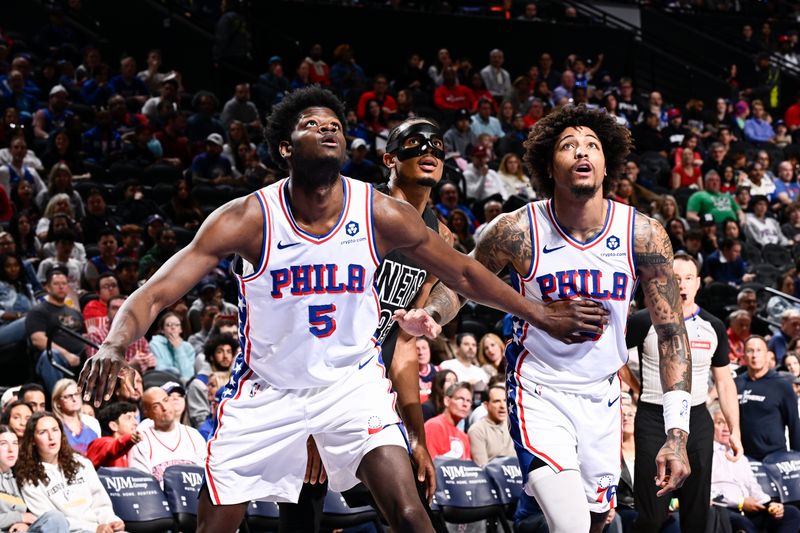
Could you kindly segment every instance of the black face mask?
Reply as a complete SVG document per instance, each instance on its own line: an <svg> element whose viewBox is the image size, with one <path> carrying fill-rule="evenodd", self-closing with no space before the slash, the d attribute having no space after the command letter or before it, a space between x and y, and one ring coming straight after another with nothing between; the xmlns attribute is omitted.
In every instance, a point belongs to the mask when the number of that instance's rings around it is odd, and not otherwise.
<svg viewBox="0 0 800 533"><path fill-rule="evenodd" d="M404 161L414 157L418 157L428 152L437 159L444 161L445 153L442 149L436 147L431 143L435 138L442 142L442 136L438 128L427 122L420 122L411 124L404 128L398 134L392 141L387 144L386 151L389 153L395 153L399 161ZM419 145L409 148L402 148L405 140L414 136L419 137L423 140Z"/></svg>

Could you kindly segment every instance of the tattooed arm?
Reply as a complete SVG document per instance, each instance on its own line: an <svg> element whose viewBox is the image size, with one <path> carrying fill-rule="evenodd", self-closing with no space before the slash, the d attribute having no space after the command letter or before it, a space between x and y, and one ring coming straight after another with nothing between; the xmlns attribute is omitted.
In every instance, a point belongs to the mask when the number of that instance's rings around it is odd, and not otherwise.
<svg viewBox="0 0 800 533"><path fill-rule="evenodd" d="M652 322L657 335L660 375L664 393L675 391L691 392L691 357L688 339L684 323L679 288L674 275L672 246L663 226L646 216L637 215L634 231L634 253L637 271L644 294L646 306L649 310ZM686 446L688 433L678 428L667 428L667 440L656 458L658 475L655 483L660 487L658 496L679 488L690 472Z"/></svg>
<svg viewBox="0 0 800 533"><path fill-rule="evenodd" d="M530 232L526 207L510 213L501 215L494 219L481 235L471 256L490 271L496 273L509 265L519 272L526 272L532 257ZM607 313L604 308L595 302L587 300L566 300L546 305L530 301L534 306L534 312L527 317L520 317L565 343L583 342L589 338L579 332L601 331ZM440 281L434 288L423 309L440 324L445 324L454 319L465 300L446 288Z"/></svg>

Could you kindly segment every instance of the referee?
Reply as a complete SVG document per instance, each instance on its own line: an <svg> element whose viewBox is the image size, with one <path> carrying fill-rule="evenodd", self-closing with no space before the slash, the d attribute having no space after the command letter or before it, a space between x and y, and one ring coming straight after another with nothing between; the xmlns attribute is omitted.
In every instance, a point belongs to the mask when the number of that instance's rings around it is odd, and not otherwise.
<svg viewBox="0 0 800 533"><path fill-rule="evenodd" d="M667 516L669 503L672 497L679 497L681 531L689 533L705 531L710 501L711 470L713 451L713 423L706 407L709 388L709 366L718 392L721 409L731 430L730 445L736 456L730 456L730 460L737 460L742 454L737 392L729 367L729 347L725 327L721 320L696 305L695 296L700 287L699 264L693 257L681 251L674 256L673 269L679 285L684 319L690 345L692 364L692 404L690 418L690 431L687 448L692 474L675 493L656 497L657 488L653 481L656 477L656 456L663 444L664 428L661 381L659 371L658 340L646 309L629 316L626 338L627 348L637 347L640 357L641 392L635 422L635 436L634 495L638 516L634 525L634 532L645 533L659 531Z"/></svg>

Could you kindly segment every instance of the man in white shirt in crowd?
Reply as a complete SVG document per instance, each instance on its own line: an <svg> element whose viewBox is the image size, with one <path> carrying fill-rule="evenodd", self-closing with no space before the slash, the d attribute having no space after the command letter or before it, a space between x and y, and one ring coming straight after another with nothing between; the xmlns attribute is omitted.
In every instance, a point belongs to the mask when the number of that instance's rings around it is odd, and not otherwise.
<svg viewBox="0 0 800 533"><path fill-rule="evenodd" d="M142 398L142 406L145 417L151 420L152 424L144 423L140 425L142 440L129 451L128 462L130 467L151 474L162 484L165 469L170 466L180 464L192 464L200 466L204 464L206 456L206 441L195 428L181 424L176 418L176 414L169 395L160 387L151 387L146 390Z"/></svg>
<svg viewBox="0 0 800 533"><path fill-rule="evenodd" d="M471 333L461 333L456 337L457 349L455 358L444 361L440 364L440 369L447 369L455 372L459 382L468 382L477 390L483 390L488 382L489 377L483 369L475 363L477 354L477 341L475 336Z"/></svg>

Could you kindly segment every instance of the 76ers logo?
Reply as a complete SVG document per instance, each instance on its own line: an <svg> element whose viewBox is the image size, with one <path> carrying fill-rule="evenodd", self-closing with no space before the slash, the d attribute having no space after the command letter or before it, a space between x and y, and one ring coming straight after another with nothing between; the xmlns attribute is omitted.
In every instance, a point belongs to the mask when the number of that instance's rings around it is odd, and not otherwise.
<svg viewBox="0 0 800 533"><path fill-rule="evenodd" d="M616 494L617 486L616 484L611 485L615 480L614 476L610 475L605 475L600 477L596 491L597 493L596 503L602 503L604 500L611 503Z"/></svg>

